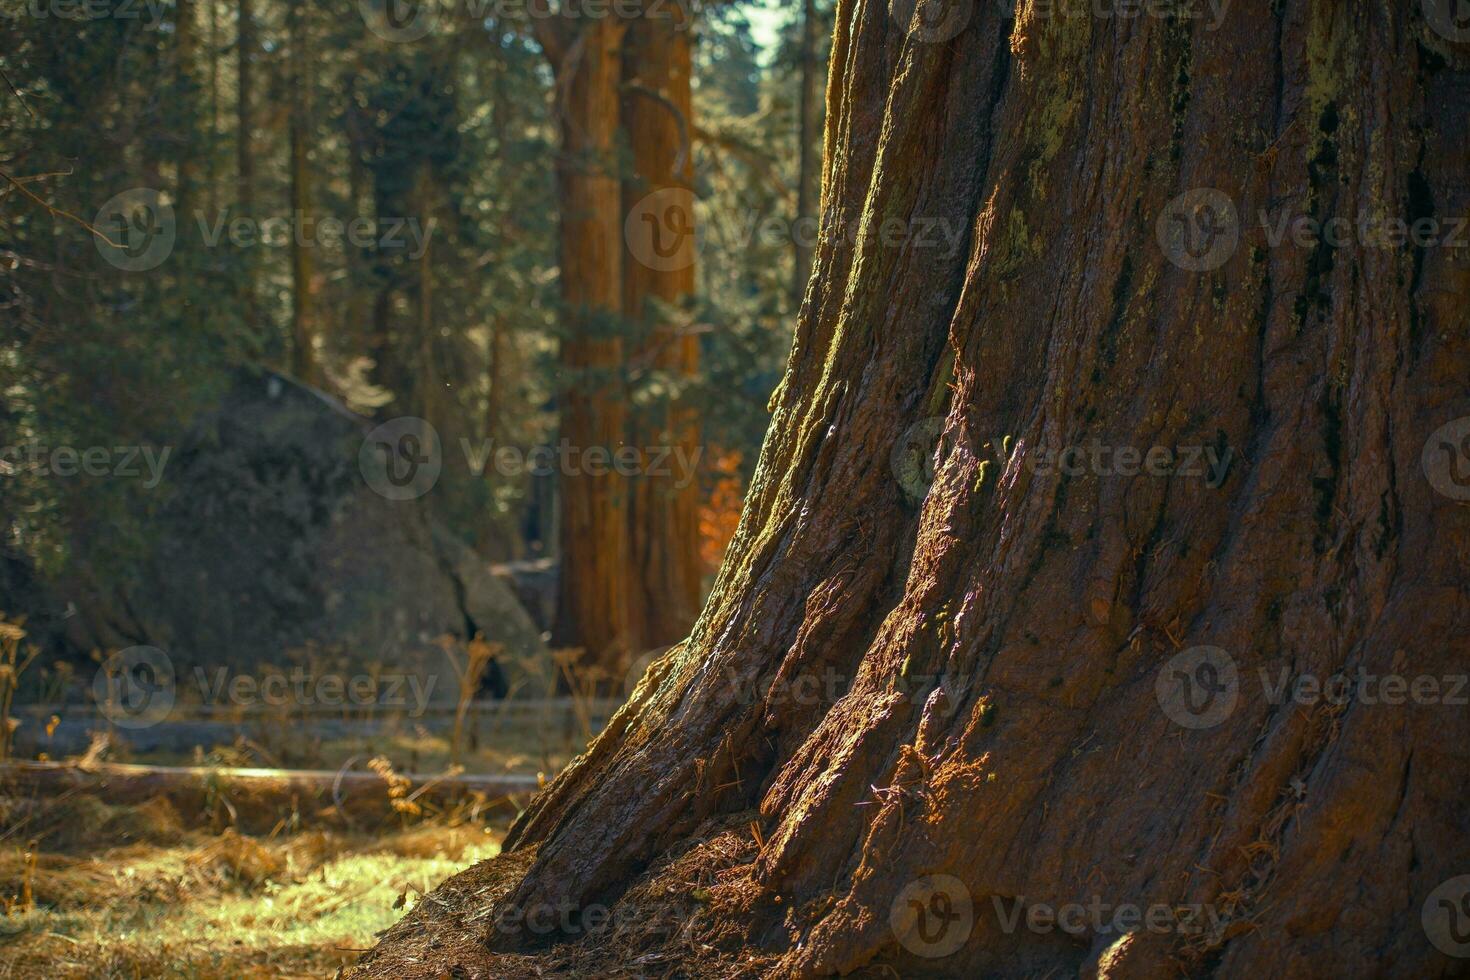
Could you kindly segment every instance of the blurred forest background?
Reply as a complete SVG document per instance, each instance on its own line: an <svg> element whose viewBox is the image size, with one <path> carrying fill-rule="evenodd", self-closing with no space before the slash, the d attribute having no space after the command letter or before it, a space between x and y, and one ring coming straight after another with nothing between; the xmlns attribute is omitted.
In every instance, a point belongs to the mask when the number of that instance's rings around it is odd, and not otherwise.
<svg viewBox="0 0 1470 980"><path fill-rule="evenodd" d="M787 348L808 261L802 219L815 213L829 10L820 4L679 6L547 7L515 2L424 7L288 0L62 3L0 0L0 321L0 443L10 447L174 447L215 410L243 370L269 370L325 393L375 423L408 415L428 420L443 442L443 474L421 505L485 563L559 558L560 499L568 479L466 464L459 447L550 445L567 436L567 407L594 388L592 415L615 412L637 446L668 445L671 416L697 451L697 519L654 546L697 551L703 588L734 528ZM591 50L609 28L622 58L620 79L597 96L625 106L641 101L677 128L675 159L660 161L629 107L595 166L620 181L627 201L670 179L692 191L699 239L690 288L654 284L624 310L573 308L587 264L562 263L566 175L582 167L575 89L590 78ZM12 450L0 485L3 555L0 609L30 614L33 639L44 633L44 609L22 609L48 583L85 581L94 592L156 574L152 518L196 483L59 476L56 467L28 465ZM133 233L105 203L140 188L173 213L173 248L155 268L121 268L105 242ZM624 639L622 655L675 641L692 612L676 624ZM652 84L639 50L661 44L675 55ZM575 615L562 612L559 644L593 646ZM595 563L589 574L637 579L636 528L625 568ZM155 638L91 632L70 641L72 648ZM671 336L689 355L673 361L658 352ZM667 172L660 179L640 172L640 153ZM554 32L573 50L557 62ZM605 356L578 358L588 341ZM340 234L354 220L368 234Z"/></svg>
<svg viewBox="0 0 1470 980"><path fill-rule="evenodd" d="M651 657L686 634L737 524L804 289L815 234L830 7L818 0L712 4L460 0L417 6L396 0L0 0L0 973L50 975L318 976L348 962L448 872L495 851L509 816L596 733ZM578 452L634 450L631 471L599 476ZM417 476L425 432L438 436L431 478ZM527 464L536 447L555 449L550 467Z"/></svg>

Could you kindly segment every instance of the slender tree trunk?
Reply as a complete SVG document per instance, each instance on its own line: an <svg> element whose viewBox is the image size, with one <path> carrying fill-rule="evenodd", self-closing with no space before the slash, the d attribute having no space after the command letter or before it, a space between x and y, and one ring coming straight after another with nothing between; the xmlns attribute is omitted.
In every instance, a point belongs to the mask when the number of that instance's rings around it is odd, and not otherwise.
<svg viewBox="0 0 1470 980"><path fill-rule="evenodd" d="M311 74L308 8L304 0L290 0L289 21L291 102L289 117L290 188L292 238L291 247L292 291L291 336L291 369L296 378L307 384L317 384L314 344L313 263L309 244L293 229L305 227L311 211L311 180L308 145L311 138L310 109Z"/></svg>
<svg viewBox="0 0 1470 980"><path fill-rule="evenodd" d="M477 437L490 440L492 445L502 445L502 436L507 435L507 409L514 404L512 381L520 372L509 327L500 311L496 311L489 317L484 376L485 394ZM510 520L498 507L476 524L476 549L481 555L500 560L517 560L524 557L526 538L515 520ZM498 57L480 62L482 86L487 89L490 106L490 126L497 131L506 131L514 125L511 101L506 85L509 66ZM492 495L499 490L491 458L487 458L479 476L492 485ZM499 166L507 163L503 144L497 150ZM534 486L525 486L526 493L534 494ZM498 254L488 259L492 264L499 258ZM522 507L523 517L532 507Z"/></svg>
<svg viewBox="0 0 1470 980"><path fill-rule="evenodd" d="M236 107L236 209L240 215L253 216L254 205L253 104L253 59L257 43L254 23L253 0L238 0L237 10L236 63L237 98ZM245 264L243 305L246 321L254 326L256 317L253 269L250 253L248 249L242 260Z"/></svg>
<svg viewBox="0 0 1470 980"><path fill-rule="evenodd" d="M922 15L906 39L883 4L839 0L828 101L825 232L757 475L716 588L688 641L654 664L600 737L518 820L498 861L439 893L479 913L494 949L566 940L556 954L593 975L620 964L675 961L690 975L735 975L731 960L759 975L1014 976L1434 976L1454 973L1470 854L1462 790L1470 779L1470 713L1443 695L1465 671L1470 508L1465 507L1469 269L1459 249L1404 240L1404 225L1450 232L1470 206L1470 48L1436 32L1418 7L1301 0L1224 10L1219 25L1181 17L1055 15L1055 5L975 4L957 31ZM560 925L554 937L506 927L512 911L589 908L593 902L679 925L620 932L616 945ZM1326 699L1271 691L1336 676L1428 678L1438 698L1389 700L1376 685ZM395 930L363 972L387 976L426 940L455 928L437 908ZM437 970L457 956L522 970L529 961L459 947L437 957ZM1111 919L1122 908L1164 910L1165 929ZM1301 219L1333 224L1332 240L1274 232ZM1049 925L1060 907L1082 909L1069 928ZM1176 916L1199 906L1196 932Z"/></svg>
<svg viewBox="0 0 1470 980"><path fill-rule="evenodd" d="M632 157L632 173L624 184L623 204L630 241L623 269L623 312L641 340L629 358L636 372L660 372L674 384L697 373L699 357L698 338L669 321L671 310L690 298L696 284L693 248L675 252L688 261L661 262L648 239L636 238L652 231L641 219L649 201L657 202L651 216L662 221L668 207L678 208L676 235L694 235L691 136L693 126L689 24L672 5L662 15L633 22L624 46L623 120ZM633 409L629 440L647 465L633 480L630 513L630 568L624 571L631 595L630 625L636 650L670 645L686 637L698 612L702 572L698 533L699 482L670 461L700 459L699 414L677 390L672 395Z"/></svg>
<svg viewBox="0 0 1470 980"><path fill-rule="evenodd" d="M256 45L253 6L253 0L238 0L237 13L237 65L236 148L237 202L240 209L248 215L253 207L254 162L252 141L253 125L253 58Z"/></svg>
<svg viewBox="0 0 1470 980"><path fill-rule="evenodd" d="M208 137L206 143L206 205L210 214L214 215L218 209L218 137L220 130L220 66L222 51L220 41L219 18L219 0L207 0L209 32L209 114Z"/></svg>
<svg viewBox="0 0 1470 980"><path fill-rule="evenodd" d="M501 446L507 400L506 386L513 370L510 338L503 317L498 313L492 314L486 329L488 333L485 368L485 392L477 437L489 440L491 445ZM497 509L476 524L476 550L482 555L502 560L522 559L525 541L517 531L514 521L510 521ZM492 460L488 456L479 476L491 484L493 493L496 480Z"/></svg>
<svg viewBox="0 0 1470 980"><path fill-rule="evenodd" d="M194 194L198 184L197 147L198 122L197 85L194 74L198 55L198 26L194 0L177 0L175 11L175 90L179 101L175 108L180 114L182 136L178 145L177 162L177 198L174 207L187 224L192 225L192 220L187 217L195 205Z"/></svg>
<svg viewBox="0 0 1470 980"><path fill-rule="evenodd" d="M627 423L622 383L624 349L618 321L622 309L623 227L620 184L615 156L619 117L620 47L625 24L612 18L586 20L578 37L555 62L561 139L558 174L562 298L567 319L561 344L561 438L569 450L567 471L561 474L561 584L555 636L558 643L583 647L591 661L617 671L629 647L628 546L628 483L610 467L606 455L623 444Z"/></svg>
<svg viewBox="0 0 1470 980"><path fill-rule="evenodd" d="M419 413L442 431L450 424L458 421L449 419L445 407L444 387L448 373L436 355L438 347L434 318L434 290L431 239L426 239L421 255L413 262L414 283L413 292L417 306L414 326L417 349L414 358L413 403ZM412 196L412 213L427 225L434 212L435 199L432 170L426 163L416 176Z"/></svg>
<svg viewBox="0 0 1470 980"><path fill-rule="evenodd" d="M349 72L344 81L347 97L343 118L348 170L349 222L366 218L364 203L369 194L370 180L365 163L368 124L358 103L359 76L355 70ZM367 257L360 246L349 242L344 245L348 275L348 286L340 326L342 337L362 337L364 346L371 348L374 338L368 336L372 293L370 289L369 265Z"/></svg>
<svg viewBox="0 0 1470 980"><path fill-rule="evenodd" d="M799 309L810 278L816 213L820 194L820 123L822 107L819 88L822 77L818 56L820 25L815 0L802 0L798 121L798 197L796 232L793 236L794 262L792 293L792 309Z"/></svg>

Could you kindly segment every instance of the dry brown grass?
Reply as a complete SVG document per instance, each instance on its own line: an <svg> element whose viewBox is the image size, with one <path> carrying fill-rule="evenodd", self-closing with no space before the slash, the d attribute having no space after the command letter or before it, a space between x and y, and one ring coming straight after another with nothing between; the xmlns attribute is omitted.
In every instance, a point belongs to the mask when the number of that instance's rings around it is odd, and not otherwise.
<svg viewBox="0 0 1470 980"><path fill-rule="evenodd" d="M18 723L11 716L12 703L23 673L39 653L37 647L31 646L22 654L21 643L27 634L23 628L25 617L9 618L4 612L0 612L0 759L10 758L13 737Z"/></svg>
<svg viewBox="0 0 1470 980"><path fill-rule="evenodd" d="M429 889L464 865L498 853L501 831L479 823L434 823L380 833L338 833L315 829L259 836L188 828L167 803L156 801L137 807L113 807L89 795L44 804L5 802L0 812L0 831L19 813L33 815L24 832L0 842L0 895L8 909L0 918L0 977L174 977L191 978L328 976L352 962Z"/></svg>

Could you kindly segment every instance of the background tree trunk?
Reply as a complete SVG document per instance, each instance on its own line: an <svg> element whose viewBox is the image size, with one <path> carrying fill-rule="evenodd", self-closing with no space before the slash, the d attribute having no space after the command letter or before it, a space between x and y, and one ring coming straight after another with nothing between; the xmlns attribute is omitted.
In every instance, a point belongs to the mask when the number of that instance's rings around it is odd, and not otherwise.
<svg viewBox="0 0 1470 980"><path fill-rule="evenodd" d="M588 449L609 453L623 443L627 422L621 382L624 351L617 321L622 310L623 228L620 185L615 156L619 117L620 50L625 24L611 18L587 20L576 39L553 60L557 76L561 141L558 175L562 296L567 320L561 346L561 438L574 454L561 478L561 583L555 637L560 644L584 647L591 662L617 667L630 641L628 585L628 484L605 463L589 465Z"/></svg>
<svg viewBox="0 0 1470 980"><path fill-rule="evenodd" d="M668 646L686 637L698 612L702 572L699 550L698 509L701 488L697 479L680 486L683 474L661 454L667 449L680 451L685 459L699 459L700 428L697 413L676 386L699 369L698 337L669 320L672 311L695 292L694 249L683 250L689 261L645 263L634 248L623 259L623 313L641 341L629 357L635 372L654 372L666 376L660 385L675 386L669 394L658 393L652 405L633 405L628 445L641 451L648 470L633 479L630 506L630 567L622 573L629 583L634 650ZM685 212L680 235L694 234L691 134L693 127L689 23L677 5L662 9L663 16L634 20L624 44L623 121L634 169L623 187L623 213L634 215L650 194L667 197Z"/></svg>
<svg viewBox="0 0 1470 980"><path fill-rule="evenodd" d="M254 85L253 74L253 59L257 44L254 21L253 0L238 0L236 36L236 192L235 209L241 216L254 217L254 157L252 139ZM246 322L256 326L256 307L252 257L248 249L241 259L245 266L241 301Z"/></svg>
<svg viewBox="0 0 1470 980"><path fill-rule="evenodd" d="M296 378L306 384L317 384L314 343L313 265L310 245L295 229L305 228L311 212L311 174L307 143L311 129L309 116L311 80L308 6L301 0L291 0L289 9L290 77L291 96L289 119L290 186L292 242L290 246L292 278L291 349L291 371Z"/></svg>
<svg viewBox="0 0 1470 980"><path fill-rule="evenodd" d="M219 11L220 0L207 0L209 36L209 116L206 172L205 176L207 196L206 206L211 215L218 213L218 197L219 185L218 174L220 119L220 83L221 61L225 53L220 40Z"/></svg>
<svg viewBox="0 0 1470 980"><path fill-rule="evenodd" d="M253 186L254 170L251 140L252 127L253 59L256 43L252 0L239 0L237 8L236 66L237 80L236 162L237 184L237 204L247 216L253 207Z"/></svg>
<svg viewBox="0 0 1470 980"><path fill-rule="evenodd" d="M361 81L356 69L348 72L344 80L345 98L342 113L342 128L347 159L348 190L347 221L376 218L371 203L371 177L365 162L370 149L371 123L359 101ZM344 245L349 280L352 287L343 306L338 328L342 337L365 336L370 350L375 350L383 339L371 332L373 284L369 252L357 243L349 242Z"/></svg>
<svg viewBox="0 0 1470 980"><path fill-rule="evenodd" d="M1470 869L1465 805L1470 713L1452 704L1273 703L1260 679L1351 673L1462 676L1470 511L1420 461L1432 432L1469 412L1468 264L1450 247L1272 243L1268 231L1283 216L1446 220L1470 210L1470 50L1435 34L1416 5L1346 5L1317 0L1228 9L1220 25L1169 16L1101 17L1025 4L1016 20L981 2L952 35L925 18L909 39L883 3L839 0L828 101L824 236L758 471L716 588L689 639L655 664L601 736L520 818L510 837L496 912L677 895L687 911L676 950L683 963L749 942L779 958L772 974L816 978L880 964L907 975L1361 975L1365 962L1404 977L1450 971L1421 928L1421 909L1439 884ZM1212 933L1006 930L992 903L1061 904L1211 905L1222 924ZM1214 480L1176 465L1161 476L1112 464L1047 465L1048 452L1091 447L1212 447L1233 456ZM1205 690L1206 725L1167 697L1181 651L1219 647L1239 673L1233 692ZM931 875L953 876L950 911L972 909L952 952L935 948ZM932 489L906 449L940 433ZM919 220L958 222L958 248L922 241ZM532 936L490 929L492 947L526 945Z"/></svg>
<svg viewBox="0 0 1470 980"><path fill-rule="evenodd" d="M198 21L194 0L178 0L175 10L175 90L183 135L180 139L177 150L177 198L175 204L177 212L189 226L193 226L192 211L196 205L195 194L199 181L197 160L199 151L192 134L197 132L199 118L198 87L195 75L198 52Z"/></svg>

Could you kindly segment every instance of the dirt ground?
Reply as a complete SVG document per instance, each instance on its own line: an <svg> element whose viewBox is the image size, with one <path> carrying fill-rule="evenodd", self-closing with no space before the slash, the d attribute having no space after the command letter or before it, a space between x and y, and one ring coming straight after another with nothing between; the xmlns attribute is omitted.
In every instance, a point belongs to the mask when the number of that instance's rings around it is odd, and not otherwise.
<svg viewBox="0 0 1470 980"><path fill-rule="evenodd" d="M612 980L698 978L742 980L770 975L778 957L750 946L746 935L728 929L733 913L750 893L744 879L756 849L737 817L710 823L696 844L656 868L641 883L608 908L544 909L540 918L496 918L493 906L518 882L535 856L532 850L509 853L479 863L450 878L384 935L384 946L364 956L347 975L355 980L439 980L526 980L551 976L608 978ZM493 952L507 945L523 945L529 952ZM554 924L573 926L551 939Z"/></svg>

